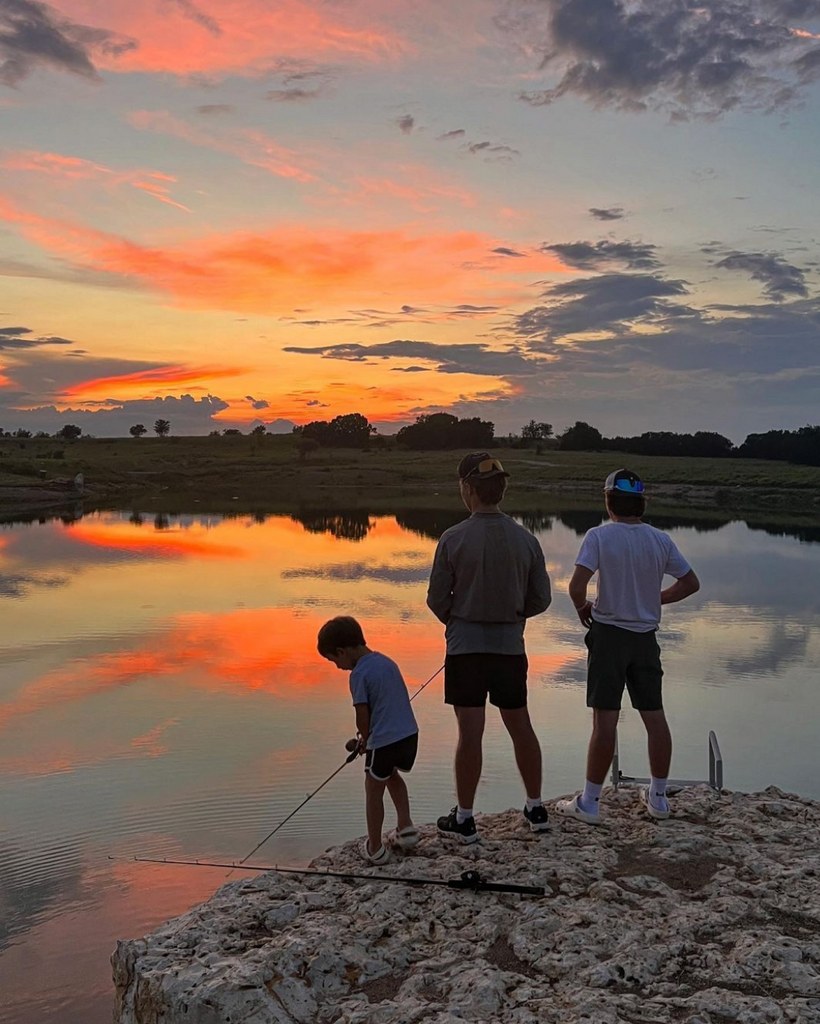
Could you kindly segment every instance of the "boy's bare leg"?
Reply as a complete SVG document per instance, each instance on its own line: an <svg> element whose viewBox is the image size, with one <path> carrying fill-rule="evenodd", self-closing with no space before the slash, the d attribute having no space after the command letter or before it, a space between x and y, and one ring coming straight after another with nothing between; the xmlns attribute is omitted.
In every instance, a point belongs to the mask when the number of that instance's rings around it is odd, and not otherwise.
<svg viewBox="0 0 820 1024"><path fill-rule="evenodd" d="M455 756L455 779L458 804L464 808L472 808L482 769L482 743L485 720L485 707L459 707L454 708L457 719L459 733Z"/></svg>
<svg viewBox="0 0 820 1024"><path fill-rule="evenodd" d="M371 854L375 854L383 844L382 831L384 819L384 791L386 787L386 783L374 779L367 772L365 776L366 818L368 833L368 849Z"/></svg>
<svg viewBox="0 0 820 1024"><path fill-rule="evenodd" d="M668 778L671 763L672 749L672 739L664 711L661 709L653 711L643 711L639 712L646 728L647 734L648 754L651 774L654 778L661 779Z"/></svg>
<svg viewBox="0 0 820 1024"><path fill-rule="evenodd" d="M397 818L397 830L399 831L413 824L410 814L408 790L404 780L396 769L386 786L396 810Z"/></svg>
<svg viewBox="0 0 820 1024"><path fill-rule="evenodd" d="M513 742L516 763L522 778L528 799L536 799L541 797L542 776L542 757L540 745L533 729L527 707L516 709L499 709L502 720Z"/></svg>
<svg viewBox="0 0 820 1024"><path fill-rule="evenodd" d="M597 785L601 785L605 780L614 756L617 732L617 725L620 714L620 710L609 710L594 708L593 713L593 729L588 748L586 775L587 780Z"/></svg>

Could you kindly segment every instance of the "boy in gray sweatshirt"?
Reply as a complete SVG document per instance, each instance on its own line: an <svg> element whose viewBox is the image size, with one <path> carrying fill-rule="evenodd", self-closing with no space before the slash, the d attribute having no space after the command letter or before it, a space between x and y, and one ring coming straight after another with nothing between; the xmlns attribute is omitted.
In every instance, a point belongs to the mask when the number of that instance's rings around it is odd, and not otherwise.
<svg viewBox="0 0 820 1024"><path fill-rule="evenodd" d="M525 620L546 610L552 598L541 545L531 533L500 510L508 476L500 462L485 451L464 456L458 467L460 495L471 516L443 533L436 548L426 603L446 628L445 702L454 707L459 733L455 757L457 807L437 821L439 832L470 844L478 839L472 808L482 768L482 742L487 697L497 707L514 746L515 758L526 789L525 818L534 832L549 828L548 816L541 799L542 767L541 750L527 710L527 661L524 643Z"/></svg>

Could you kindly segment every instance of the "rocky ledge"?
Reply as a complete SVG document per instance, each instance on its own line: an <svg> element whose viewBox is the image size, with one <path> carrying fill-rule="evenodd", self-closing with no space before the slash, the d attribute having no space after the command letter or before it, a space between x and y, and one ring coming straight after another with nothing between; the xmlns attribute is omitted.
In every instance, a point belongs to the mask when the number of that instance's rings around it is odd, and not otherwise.
<svg viewBox="0 0 820 1024"><path fill-rule="evenodd" d="M325 852L311 868L446 880L477 869L484 879L545 886L545 897L454 890L442 887L267 873L224 884L207 902L142 939L119 942L113 957L117 1024L393 1024L487 1022L510 1024L695 1024L820 1022L820 804L771 787L756 794L718 793L700 786L674 796L672 819L659 823L647 818L633 789L604 794L605 828L561 820L549 833L530 834L518 810L479 817L482 842L458 849L425 826L419 848L382 869L363 868L357 841Z"/></svg>

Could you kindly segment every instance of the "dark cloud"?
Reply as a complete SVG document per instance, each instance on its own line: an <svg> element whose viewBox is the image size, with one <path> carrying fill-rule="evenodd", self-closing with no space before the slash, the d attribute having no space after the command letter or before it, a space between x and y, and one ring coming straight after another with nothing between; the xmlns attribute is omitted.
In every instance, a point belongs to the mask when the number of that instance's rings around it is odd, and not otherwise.
<svg viewBox="0 0 820 1024"><path fill-rule="evenodd" d="M14 87L36 69L44 67L65 71L91 79L99 78L92 56L97 52L115 56L137 47L136 43L110 32L69 21L48 5L31 0L0 0L0 83Z"/></svg>
<svg viewBox="0 0 820 1024"><path fill-rule="evenodd" d="M57 336L43 336L35 338L25 337L33 333L31 329L23 327L0 328L0 350L23 350L37 348L45 346L62 346L73 345L74 341Z"/></svg>
<svg viewBox="0 0 820 1024"><path fill-rule="evenodd" d="M233 104L204 104L196 107L196 112L204 116L223 115L233 113L236 109Z"/></svg>
<svg viewBox="0 0 820 1024"><path fill-rule="evenodd" d="M781 302L792 296L806 297L808 293L804 272L796 266L788 263L779 255L772 253L755 253L734 251L716 263L717 267L730 270L739 270L749 273L752 279L762 283L764 292L772 301Z"/></svg>
<svg viewBox="0 0 820 1024"><path fill-rule="evenodd" d="M329 579L347 582L369 580L384 581L395 584L413 584L424 581L429 577L429 569L427 565L415 566L377 565L354 563L333 564L316 568L312 567L298 568L282 571L281 576L285 579Z"/></svg>
<svg viewBox="0 0 820 1024"><path fill-rule="evenodd" d="M525 254L508 247L496 247L491 251L497 254L512 257L523 257Z"/></svg>
<svg viewBox="0 0 820 1024"><path fill-rule="evenodd" d="M200 25L213 35L218 37L222 35L222 29L216 20L209 15L199 10L192 0L167 0L165 1L178 7L186 17Z"/></svg>
<svg viewBox="0 0 820 1024"><path fill-rule="evenodd" d="M479 142L466 144L463 148L473 155L480 155L485 157L489 160L507 160L520 155L519 151L511 147L501 144L494 143L490 141L483 141Z"/></svg>
<svg viewBox="0 0 820 1024"><path fill-rule="evenodd" d="M655 255L656 247L647 243L619 242L603 240L596 243L582 242L543 245L540 251L556 253L567 266L587 271L599 269L608 264L620 264L627 269L648 270L660 266L659 261Z"/></svg>
<svg viewBox="0 0 820 1024"><path fill-rule="evenodd" d="M459 139L465 137L466 133L465 129L454 129L456 130L451 130L442 134L437 137L437 141L445 141L455 139Z"/></svg>
<svg viewBox="0 0 820 1024"><path fill-rule="evenodd" d="M660 275L613 273L561 283L548 290L545 296L551 300L551 304L534 308L516 317L514 330L518 335L530 338L540 336L544 341L574 334L592 331L609 331L617 334L628 333L631 324L664 321L673 316L695 315L695 310L668 302L672 297L688 294L683 281L663 279Z"/></svg>
<svg viewBox="0 0 820 1024"><path fill-rule="evenodd" d="M212 394L198 399L186 394L161 398L107 403L107 407L91 412L84 409L58 408L54 405L46 405L20 410L5 404L0 406L0 423L7 429L22 427L33 430L45 430L52 434L67 423L77 424L86 433L98 436L126 436L131 425L138 422L149 424L159 417L171 421L172 433L179 435L206 434L212 429L224 427L228 424L214 420L215 414L228 408L228 403ZM8 404L9 396L5 392L0 395Z"/></svg>
<svg viewBox="0 0 820 1024"><path fill-rule="evenodd" d="M415 120L413 116L409 114L404 114L396 120L396 123L400 129L404 134L411 134L415 125Z"/></svg>
<svg viewBox="0 0 820 1024"><path fill-rule="evenodd" d="M266 400L262 399L258 400L253 398L253 397L249 395L245 398L251 405L256 410L269 408L270 403Z"/></svg>
<svg viewBox="0 0 820 1024"><path fill-rule="evenodd" d="M277 102L299 102L310 101L319 98L322 94L323 90L321 88L307 89L300 87L289 87L291 88L269 90L265 94L265 98Z"/></svg>
<svg viewBox="0 0 820 1024"><path fill-rule="evenodd" d="M395 340L389 342L371 345L349 343L311 347L293 346L286 347L284 351L292 353L318 356L322 358L358 362L364 362L374 359L412 359L431 362L437 371L443 373L463 373L479 375L516 377L532 374L539 361L514 349L496 351L481 343L441 344L411 340Z"/></svg>
<svg viewBox="0 0 820 1024"><path fill-rule="evenodd" d="M770 111L796 102L805 87L820 76L820 49L814 39L796 34L793 30L820 16L820 0L649 0L547 0L534 11L513 0L500 27L541 37L542 70L561 75L556 85L519 94L519 98L533 106L548 105L566 96L575 95L597 107L609 107L628 111L661 110L678 120L693 117L713 118L737 108Z"/></svg>
<svg viewBox="0 0 820 1024"><path fill-rule="evenodd" d="M625 215L622 207L603 208L599 208L591 207L588 212L596 219L602 221L612 221L622 219Z"/></svg>

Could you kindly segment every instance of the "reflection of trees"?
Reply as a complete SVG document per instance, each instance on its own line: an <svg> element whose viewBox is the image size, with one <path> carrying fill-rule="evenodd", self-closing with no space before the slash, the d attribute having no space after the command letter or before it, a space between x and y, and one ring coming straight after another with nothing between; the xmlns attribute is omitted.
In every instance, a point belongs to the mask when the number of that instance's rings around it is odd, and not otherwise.
<svg viewBox="0 0 820 1024"><path fill-rule="evenodd" d="M154 518L154 528L158 531L166 530L170 528L170 519L168 515L164 513L157 513Z"/></svg>
<svg viewBox="0 0 820 1024"><path fill-rule="evenodd" d="M559 511L556 515L557 520L569 529L573 531L579 536L583 536L588 530L601 524L605 517L604 510L576 510Z"/></svg>
<svg viewBox="0 0 820 1024"><path fill-rule="evenodd" d="M769 535L777 537L793 537L804 543L820 543L820 526L784 525L764 525L747 523L748 529L752 531L762 531Z"/></svg>
<svg viewBox="0 0 820 1024"><path fill-rule="evenodd" d="M515 518L520 519L523 526L533 533L546 532L552 529L555 514L538 511L532 511L515 514Z"/></svg>
<svg viewBox="0 0 820 1024"><path fill-rule="evenodd" d="M294 521L301 523L306 531L313 533L328 533L339 539L362 541L368 534L373 525L369 513L361 510L356 510L344 512L330 513L323 511L301 510L297 513L291 513L290 518Z"/></svg>
<svg viewBox="0 0 820 1024"><path fill-rule="evenodd" d="M466 515L466 510L435 510L414 508L395 512L396 521L399 526L420 536L432 539L437 541L443 532L448 528L463 520Z"/></svg>
<svg viewBox="0 0 820 1024"><path fill-rule="evenodd" d="M659 515L649 512L644 520L660 529L667 530L679 528L690 528L700 533L716 532L729 524L734 517L725 516L719 517L700 517L684 516L675 514L671 515L667 514Z"/></svg>

